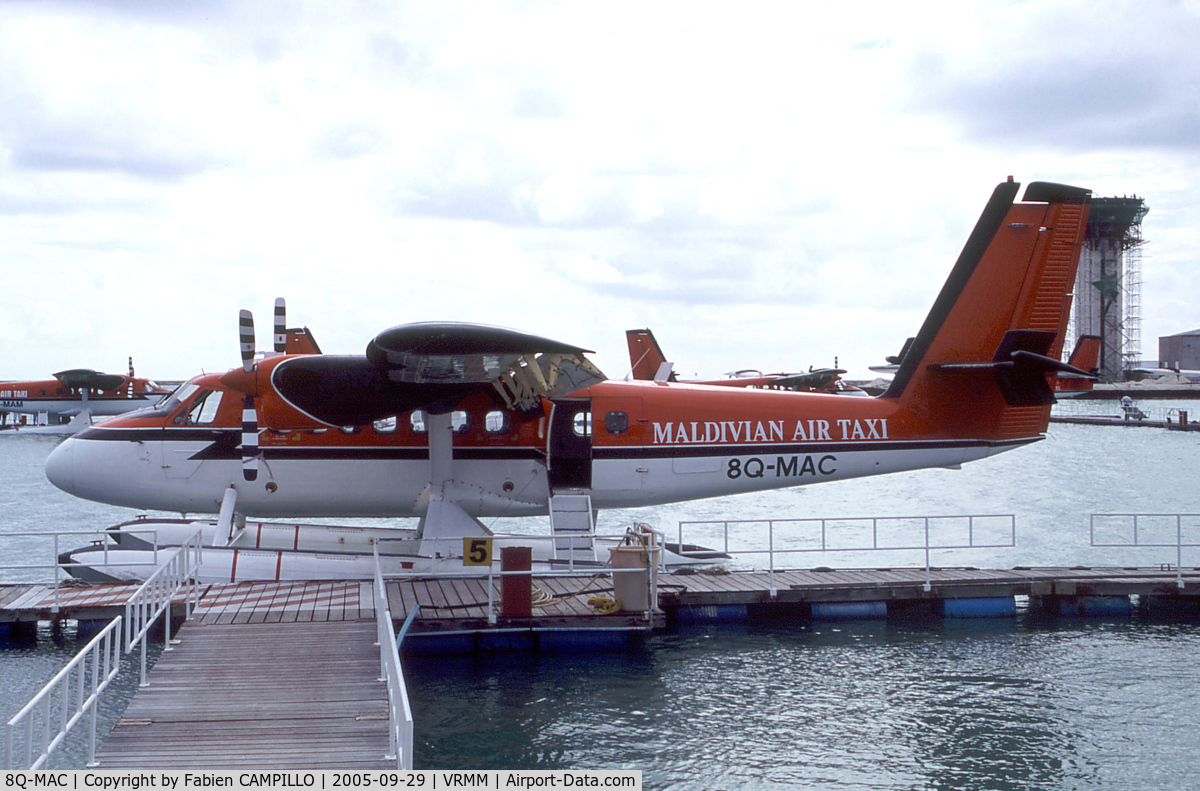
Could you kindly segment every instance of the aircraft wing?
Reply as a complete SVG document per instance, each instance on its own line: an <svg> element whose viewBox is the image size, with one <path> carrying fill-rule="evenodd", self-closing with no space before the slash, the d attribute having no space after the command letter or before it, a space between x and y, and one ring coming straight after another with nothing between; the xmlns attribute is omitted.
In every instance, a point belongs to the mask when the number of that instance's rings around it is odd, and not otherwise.
<svg viewBox="0 0 1200 791"><path fill-rule="evenodd" d="M479 390L490 390L511 409L536 411L543 397L558 397L606 378L585 356L587 349L506 328L464 323L427 322L397 326L381 332L368 345L364 356L318 355L287 359L275 367L271 375L272 386L291 406L329 425L362 425L394 414L419 409L435 413L448 412L466 396Z"/></svg>
<svg viewBox="0 0 1200 791"><path fill-rule="evenodd" d="M112 374L104 374L91 369L70 369L53 374L65 387L76 389L90 389L102 391L112 391L122 386L126 380L124 376Z"/></svg>
<svg viewBox="0 0 1200 791"><path fill-rule="evenodd" d="M842 374L846 373L845 369L823 368L804 373L781 375L771 379L769 383L771 387L790 389L825 389Z"/></svg>

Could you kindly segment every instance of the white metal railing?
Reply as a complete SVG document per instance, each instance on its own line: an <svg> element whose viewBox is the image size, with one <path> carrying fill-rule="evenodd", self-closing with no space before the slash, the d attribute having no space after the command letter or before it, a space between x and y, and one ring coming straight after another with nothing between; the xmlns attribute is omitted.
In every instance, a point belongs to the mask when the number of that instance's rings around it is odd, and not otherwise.
<svg viewBox="0 0 1200 791"><path fill-rule="evenodd" d="M413 765L413 738L414 724L402 668L400 664L397 641L380 564L377 543L373 549L375 563L373 587L382 680L386 682L389 714L389 753L385 758L396 760L397 768L403 770L411 770Z"/></svg>
<svg viewBox="0 0 1200 791"><path fill-rule="evenodd" d="M1175 548L1176 585L1179 589L1185 586L1182 574L1182 549L1200 547L1199 542L1185 542L1183 538L1185 519L1193 531L1200 530L1200 514L1145 514L1121 513L1115 514L1092 514L1090 518L1090 543L1092 547L1159 548ZM1119 531L1130 538L1123 541L1108 540L1102 541L1097 539L1098 521L1116 522L1115 528L1110 524L1098 525L1102 532ZM1167 534L1174 533L1174 540L1161 540L1165 530ZM1172 564L1164 562L1163 567L1169 569Z"/></svg>
<svg viewBox="0 0 1200 791"><path fill-rule="evenodd" d="M613 541L615 546L632 541L644 540L641 546L648 550L649 561L645 567L625 568L613 568L610 562L589 566L577 566L571 558L566 570L500 570L498 552L487 566L487 609L489 626L497 623L495 603L495 578L500 577L536 574L540 577L571 578L593 577L599 574L629 575L637 573L645 576L648 589L647 605L643 614L646 623L651 625L658 597L658 572L665 569L663 557L664 534L645 524L639 523L623 534L602 535L593 533L594 538ZM555 560L559 560L554 536L533 536L514 534L495 534L492 539L520 539L527 542L550 543ZM414 570L388 572L388 579L418 579L430 577L430 570ZM450 572L440 570L436 572L439 579L477 579L482 575L476 571ZM477 536L439 537L437 541L444 541L451 545L478 538ZM375 541L376 554L379 543L410 540L382 538Z"/></svg>
<svg viewBox="0 0 1200 791"><path fill-rule="evenodd" d="M1172 424L1194 423L1200 415L1200 410L1175 407L1144 407L1145 401L1136 401L1127 408L1117 400L1094 401L1078 401L1073 398L1057 401L1052 410L1052 417L1087 417L1126 420L1133 422L1167 423Z"/></svg>
<svg viewBox="0 0 1200 791"><path fill-rule="evenodd" d="M774 598L777 592L775 582L776 556L801 553L922 551L924 555L925 591L931 590L931 552L935 550L959 550L1015 547L1015 515L956 515L932 516L764 519L691 521L680 521L678 525L679 555L692 556L684 550L684 527L719 526L723 532L725 555L768 555L770 595ZM744 528L751 525L767 525L767 549L730 549L730 527ZM856 526L860 531L869 525L871 538L869 545L841 545L831 541L831 526ZM776 530L779 525L788 527L790 539L797 539L795 528L811 527L808 537L809 546L776 548ZM880 540L881 526L890 534L904 529L905 524L919 531L921 538L915 541L902 543L889 543ZM931 541L931 530L952 527L956 524L965 531L965 541L938 543ZM1007 536L1002 542L988 542L977 536L977 525L985 521L1002 524L1000 528L992 527L990 533Z"/></svg>
<svg viewBox="0 0 1200 791"><path fill-rule="evenodd" d="M97 635L6 724L5 770L22 769L35 770L44 767L51 753L60 745L70 730L86 715L90 715L89 766L95 766L97 706L99 697L120 670L120 634L122 619L119 615Z"/></svg>
<svg viewBox="0 0 1200 791"><path fill-rule="evenodd" d="M0 564L0 572L38 570L50 571L53 578L46 582L53 585L54 602L50 612L58 613L61 605L59 595L63 579L62 572L70 568L91 566L93 563L62 563L58 561L61 554L60 537L89 538L93 544L102 548L103 564L114 568L125 567L154 567L159 565L159 552L165 549L158 542L156 529L123 528L117 531L102 530L5 533L0 535L0 541L11 539L49 539L52 543L50 562L29 564ZM153 551L150 560L109 563L109 552L122 549L108 542L109 537L119 533L134 536L149 536L148 543ZM10 556L9 552L1 552L0 556Z"/></svg>
<svg viewBox="0 0 1200 791"><path fill-rule="evenodd" d="M163 550L165 558L157 570L125 602L125 617L124 648L127 654L140 644L140 686L147 687L147 633L161 615L166 611L165 626L164 651L171 651L170 612L171 603L180 590L188 590L184 599L186 616L189 620L199 600L199 586L195 578L202 560L203 543L201 530L197 529L178 546Z"/></svg>
<svg viewBox="0 0 1200 791"><path fill-rule="evenodd" d="M200 597L195 574L201 562L202 535L198 529L178 547L159 547L155 535L152 558L163 559L156 571L126 600L125 614L114 619L8 723L6 767L11 769L23 747L27 768L36 769L42 766L81 717L90 712L89 766L95 763L96 701L119 671L122 648L127 654L141 644L141 686L147 686L147 632L165 611L166 636L164 650L170 650L170 605L180 589L189 588L185 601L186 614L189 619ZM56 555L59 535L95 535L106 531L62 531L54 535ZM145 562L107 564L116 567L153 565ZM40 565L11 565L0 568L49 568ZM32 756L34 747L40 744L41 753L35 762ZM120 532L147 534L155 531L134 529ZM91 657L91 674L86 673L86 662ZM58 731L52 736L49 729L58 722ZM59 610L59 602L56 594L54 612ZM57 595L58 575L56 571L55 586ZM43 537L51 534L28 534ZM60 564L66 566L85 564Z"/></svg>

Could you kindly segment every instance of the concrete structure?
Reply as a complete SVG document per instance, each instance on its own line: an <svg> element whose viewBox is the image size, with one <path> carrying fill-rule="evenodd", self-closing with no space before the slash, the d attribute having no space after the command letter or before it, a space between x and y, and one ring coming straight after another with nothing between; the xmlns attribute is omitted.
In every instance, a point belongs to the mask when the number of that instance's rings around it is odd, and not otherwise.
<svg viewBox="0 0 1200 791"><path fill-rule="evenodd" d="M1136 367L1141 356L1140 322L1141 259L1140 250L1143 243L1140 224L1149 209L1140 197L1094 198L1091 204L1074 292L1071 324L1074 338L1087 334L1101 336L1102 344L1099 369L1102 380L1113 381L1122 379L1127 368Z"/></svg>

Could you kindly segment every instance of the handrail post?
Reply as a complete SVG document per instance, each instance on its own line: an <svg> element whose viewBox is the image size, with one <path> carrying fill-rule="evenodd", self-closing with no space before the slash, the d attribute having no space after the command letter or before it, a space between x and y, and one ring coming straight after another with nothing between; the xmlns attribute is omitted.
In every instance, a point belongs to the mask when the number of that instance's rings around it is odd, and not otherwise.
<svg viewBox="0 0 1200 791"><path fill-rule="evenodd" d="M924 592L930 592L932 588L931 584L930 553L929 522L929 517L924 517L924 534L925 572L925 577Z"/></svg>
<svg viewBox="0 0 1200 791"><path fill-rule="evenodd" d="M57 533L53 536L55 564L54 569L54 602L52 611L56 614L59 612L60 603L59 598L59 573L61 565L58 560L61 556L59 549L59 537Z"/></svg>
<svg viewBox="0 0 1200 791"><path fill-rule="evenodd" d="M1182 577L1182 542L1181 521L1182 515L1176 514L1177 540L1177 561L1176 565L1177 569L1177 587L1180 589L1184 588L1184 583Z"/></svg>
<svg viewBox="0 0 1200 791"><path fill-rule="evenodd" d="M496 619L494 601L494 560L489 564L488 571L488 621L489 625L496 625Z"/></svg>
<svg viewBox="0 0 1200 791"><path fill-rule="evenodd" d="M775 581L774 547L773 534L774 520L768 520L769 567L769 594L772 599L777 598L777 589Z"/></svg>

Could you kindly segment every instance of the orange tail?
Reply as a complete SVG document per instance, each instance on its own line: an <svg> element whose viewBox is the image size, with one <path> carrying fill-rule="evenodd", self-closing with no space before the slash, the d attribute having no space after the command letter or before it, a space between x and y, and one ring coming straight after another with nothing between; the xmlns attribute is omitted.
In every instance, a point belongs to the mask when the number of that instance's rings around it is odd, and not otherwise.
<svg viewBox="0 0 1200 791"><path fill-rule="evenodd" d="M1096 374L1101 352L1101 337L1093 335L1084 335L1077 338L1076 346L1067 363L1074 368L1092 375ZM1055 384L1055 392L1058 397L1068 397L1093 390L1093 378L1071 375L1071 372L1060 372Z"/></svg>
<svg viewBox="0 0 1200 791"><path fill-rule="evenodd" d="M1099 363L1101 344L1101 336L1091 335L1082 335L1077 340L1075 348L1068 361L1070 366L1089 372L1095 372Z"/></svg>
<svg viewBox="0 0 1200 791"><path fill-rule="evenodd" d="M321 351L309 329L305 327L300 329L286 329L286 354L321 354Z"/></svg>
<svg viewBox="0 0 1200 791"><path fill-rule="evenodd" d="M632 377L637 380L654 380L663 366L667 361L653 334L650 329L633 329L626 332L631 365ZM670 381L676 381L675 373L670 373Z"/></svg>
<svg viewBox="0 0 1200 791"><path fill-rule="evenodd" d="M930 435L1003 441L1038 437L1046 429L1053 397L1048 375L1070 368L1059 361L1091 193L1076 187L1039 182L1029 184L1023 202L1013 203L1020 185L1010 180L997 186L884 397L898 399L906 421L912 421L914 429Z"/></svg>

